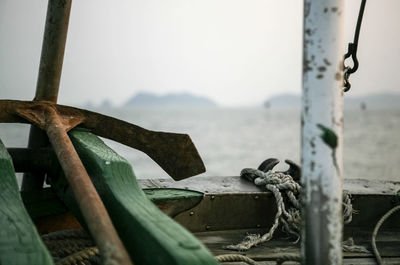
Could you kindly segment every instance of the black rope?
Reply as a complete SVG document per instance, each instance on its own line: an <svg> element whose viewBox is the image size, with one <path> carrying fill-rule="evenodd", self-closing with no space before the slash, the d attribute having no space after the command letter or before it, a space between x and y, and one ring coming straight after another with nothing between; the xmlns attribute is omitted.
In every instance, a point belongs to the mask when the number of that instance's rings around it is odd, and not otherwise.
<svg viewBox="0 0 400 265"><path fill-rule="evenodd" d="M349 79L350 75L357 71L359 64L357 57L357 53L359 37L362 20L366 3L366 0L362 0L360 7L357 23L353 42L348 44L348 50L346 54L344 56L344 61L349 58L351 57L351 58L353 62L353 67L345 66L344 64L344 92L346 92L350 90L351 86Z"/></svg>

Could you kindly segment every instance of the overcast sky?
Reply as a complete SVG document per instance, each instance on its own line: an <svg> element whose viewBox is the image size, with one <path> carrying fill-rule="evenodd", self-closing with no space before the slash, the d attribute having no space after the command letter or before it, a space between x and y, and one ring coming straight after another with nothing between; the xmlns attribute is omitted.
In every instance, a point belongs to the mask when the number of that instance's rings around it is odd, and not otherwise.
<svg viewBox="0 0 400 265"><path fill-rule="evenodd" d="M231 106L256 105L272 95L280 93L301 93L302 1L298 0L111 0L76 0L73 1L59 97L59 103L75 105L89 102L98 103L106 99L117 105L123 104L127 99L139 91L146 91L161 94L169 92L189 92L210 97L222 105ZM24 99L31 100L35 90L47 4L47 0L0 0L0 98ZM400 75L398 65L400 61L400 0L368 0L365 12L359 47L360 68L352 78L352 95L386 91L391 92L400 91ZM351 42L360 0L346 0L346 40Z"/></svg>

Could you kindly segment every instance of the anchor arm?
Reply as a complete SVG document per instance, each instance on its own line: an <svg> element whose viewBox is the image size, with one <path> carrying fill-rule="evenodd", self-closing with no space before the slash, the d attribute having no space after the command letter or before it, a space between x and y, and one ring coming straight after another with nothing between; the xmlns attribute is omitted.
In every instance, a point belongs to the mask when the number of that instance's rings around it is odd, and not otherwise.
<svg viewBox="0 0 400 265"><path fill-rule="evenodd" d="M54 104L49 102L39 101L32 102L30 101L0 100L0 122L33 123L42 129L45 129L45 120L44 115L45 109L51 106L56 109L66 127L66 131L78 126L89 129L93 134L113 140L144 152L150 157L175 180L180 180L205 172L205 167L201 158L196 148L190 138L187 134L182 134L162 132L148 130L138 126L115 118L89 111L72 107Z"/></svg>
<svg viewBox="0 0 400 265"><path fill-rule="evenodd" d="M96 135L110 139L139 150L145 153L161 166L168 174L176 180L180 180L188 177L202 173L206 170L199 154L189 135L183 134L154 131L148 130L130 123L114 118L93 112L82 110L84 118L82 126L89 129Z"/></svg>

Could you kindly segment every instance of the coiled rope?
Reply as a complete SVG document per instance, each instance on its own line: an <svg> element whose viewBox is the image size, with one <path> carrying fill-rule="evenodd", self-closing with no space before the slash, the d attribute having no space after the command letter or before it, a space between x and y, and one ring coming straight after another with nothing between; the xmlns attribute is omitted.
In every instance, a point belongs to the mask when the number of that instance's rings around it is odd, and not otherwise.
<svg viewBox="0 0 400 265"><path fill-rule="evenodd" d="M283 255L277 259L277 265L281 265L286 262L293 261L300 263L301 259L302 258L298 255Z"/></svg>
<svg viewBox="0 0 400 265"><path fill-rule="evenodd" d="M257 265L257 264L254 260L243 255L235 254L226 254L222 255L216 256L216 258L218 262L244 262L251 265Z"/></svg>
<svg viewBox="0 0 400 265"><path fill-rule="evenodd" d="M224 247L224 249L240 251L245 251L256 245L266 242L272 239L274 233L281 224L283 231L296 237L296 242L298 242L300 238L301 218L300 212L301 210L299 198L302 188L291 176L283 173L270 171L264 172L260 170L250 168L246 168L241 171L241 177L248 179L258 186L263 186L274 195L277 206L277 212L272 226L267 233L261 236L252 234L247 236L243 241L235 245L229 245ZM354 211L352 207L350 195L347 193L343 193L343 218L345 224L350 223L352 219L352 215Z"/></svg>
<svg viewBox="0 0 400 265"><path fill-rule="evenodd" d="M58 265L64 265L87 264L92 264L92 262L90 262L90 258L94 257L99 255L99 251L97 247L90 247L92 248L87 248L78 252L72 254L60 260L55 264Z"/></svg>
<svg viewBox="0 0 400 265"><path fill-rule="evenodd" d="M77 264L88 265L97 265L101 263L99 252L93 241L89 235L83 230L60 230L62 231L53 232L48 234L42 235L42 239L44 243L48 249L54 260L57 265L73 265Z"/></svg>

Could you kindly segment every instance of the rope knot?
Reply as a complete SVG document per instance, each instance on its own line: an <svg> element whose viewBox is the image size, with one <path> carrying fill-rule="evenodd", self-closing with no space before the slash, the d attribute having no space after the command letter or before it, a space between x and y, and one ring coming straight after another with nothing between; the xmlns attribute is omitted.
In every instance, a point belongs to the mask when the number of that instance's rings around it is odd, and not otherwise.
<svg viewBox="0 0 400 265"><path fill-rule="evenodd" d="M224 247L226 249L241 251L245 251L256 245L266 242L272 239L274 233L278 226L282 224L282 230L287 233L294 236L297 243L300 239L301 219L301 211L300 194L302 190L302 186L297 182L293 178L288 172L277 172L270 170L265 171L250 168L246 168L241 171L241 177L250 181L257 186L261 186L273 194L276 202L277 208L273 225L267 233L261 236L259 235L248 235L241 243ZM353 211L349 194L344 193L343 198L344 211L343 216L345 224L346 223L350 222Z"/></svg>

